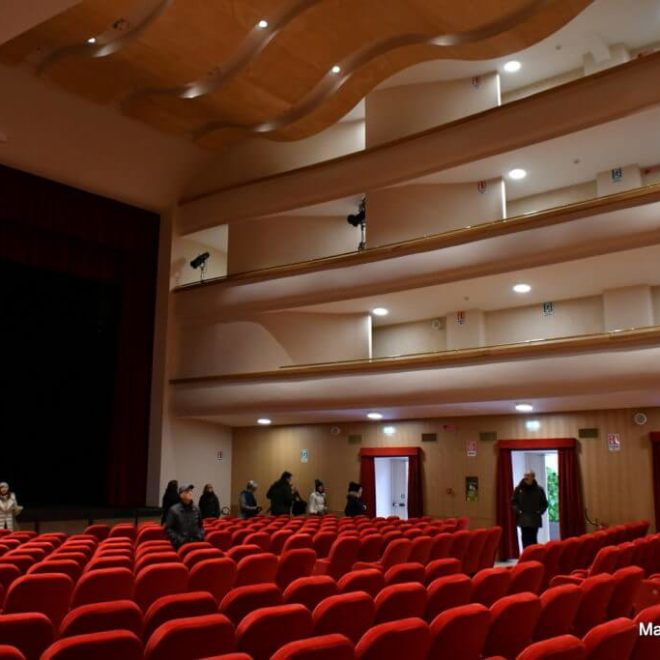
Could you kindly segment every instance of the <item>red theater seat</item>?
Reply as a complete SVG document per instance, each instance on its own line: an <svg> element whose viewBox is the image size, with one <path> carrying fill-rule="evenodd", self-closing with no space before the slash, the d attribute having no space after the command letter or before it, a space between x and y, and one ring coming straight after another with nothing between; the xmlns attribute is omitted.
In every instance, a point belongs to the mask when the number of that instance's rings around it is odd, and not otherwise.
<svg viewBox="0 0 660 660"><path fill-rule="evenodd" d="M572 630L573 624L582 596L582 591L577 585L567 584L549 588L540 595L541 611L533 636L533 640L543 640L558 636L567 634Z"/></svg>
<svg viewBox="0 0 660 660"><path fill-rule="evenodd" d="M183 545L176 551L179 558L184 561L187 556L193 552L200 550L210 550L216 549L213 545L206 541L198 541L189 543Z"/></svg>
<svg viewBox="0 0 660 660"><path fill-rule="evenodd" d="M214 530L206 535L207 542L221 551L228 551L231 546L231 535L228 531L222 530Z"/></svg>
<svg viewBox="0 0 660 660"><path fill-rule="evenodd" d="M656 630L660 630L660 605L655 605L639 612L635 618L634 623L637 627L639 636L633 652L631 656L631 660L657 660L660 656L660 636L641 634L640 624L655 626Z"/></svg>
<svg viewBox="0 0 660 660"><path fill-rule="evenodd" d="M318 559L314 571L314 575L328 575L338 580L342 575L350 571L356 560L359 549L359 538L347 536L345 537L338 537L331 548L327 559Z"/></svg>
<svg viewBox="0 0 660 660"><path fill-rule="evenodd" d="M210 559L215 559L224 557L224 553L216 548L205 548L196 550L188 554L183 558L183 562L190 571L199 562Z"/></svg>
<svg viewBox="0 0 660 660"><path fill-rule="evenodd" d="M511 581L509 585L508 592L510 594L525 592L529 592L539 594L544 578L544 565L537 561L529 561L516 564L511 570Z"/></svg>
<svg viewBox="0 0 660 660"><path fill-rule="evenodd" d="M8 645L2 644L0 646L0 660L26 660L24 655L16 647Z"/></svg>
<svg viewBox="0 0 660 660"><path fill-rule="evenodd" d="M135 580L135 600L145 613L150 605L160 597L167 595L185 592L188 586L189 573L183 563L160 563L145 567Z"/></svg>
<svg viewBox="0 0 660 660"><path fill-rule="evenodd" d="M227 594L234 584L236 575L236 565L234 561L227 557L209 559L197 563L190 571L188 588L192 591L209 591L218 602Z"/></svg>
<svg viewBox="0 0 660 660"><path fill-rule="evenodd" d="M313 611L314 635L325 635L335 633L343 634L354 643L357 643L362 636L373 624L375 616L375 606L372 597L365 592L357 591L328 597L319 603Z"/></svg>
<svg viewBox="0 0 660 660"><path fill-rule="evenodd" d="M633 651L636 642L638 638L638 627L628 618L618 618L594 627L586 634L583 640L585 647L587 660L627 660Z"/></svg>
<svg viewBox="0 0 660 660"><path fill-rule="evenodd" d="M144 625L143 640L148 640L153 632L163 623L175 619L212 614L217 613L218 607L217 602L209 592L189 592L161 597L151 605L144 616Z"/></svg>
<svg viewBox="0 0 660 660"><path fill-rule="evenodd" d="M305 639L312 636L312 616L307 608L299 604L292 604L266 608L252 612L243 619L236 629L236 638L239 651L247 653L255 660L269 660L278 649L290 642Z"/></svg>
<svg viewBox="0 0 660 660"><path fill-rule="evenodd" d="M444 657L459 660L479 660L489 630L491 614L488 608L480 604L473 603L448 610L437 616L430 625L431 643L429 657L434 658Z"/></svg>
<svg viewBox="0 0 660 660"><path fill-rule="evenodd" d="M109 568L90 571L83 574L75 587L72 598L71 606L76 607L86 604L118 600L132 600L134 592L134 579L133 574L128 568Z"/></svg>
<svg viewBox="0 0 660 660"><path fill-rule="evenodd" d="M553 638L537 642L529 646L518 656L517 660L584 660L586 656L585 646L581 640L571 635L563 635Z"/></svg>
<svg viewBox="0 0 660 660"><path fill-rule="evenodd" d="M19 649L28 660L39 660L44 650L53 642L55 635L55 628L46 615L39 613L21 613L17 614L0 614L0 637L1 643L10 645Z"/></svg>
<svg viewBox="0 0 660 660"><path fill-rule="evenodd" d="M118 600L109 602L97 603L81 606L72 610L66 615L61 624L59 634L60 638L113 630L128 630L141 638L143 629L143 618L141 610L133 601L125 600Z"/></svg>
<svg viewBox="0 0 660 660"><path fill-rule="evenodd" d="M300 578L293 581L285 590L283 594L284 604L297 603L305 605L311 612L321 600L330 596L337 594L338 590L337 583L329 576L312 576L305 578Z"/></svg>
<svg viewBox="0 0 660 660"><path fill-rule="evenodd" d="M283 646L273 655L271 660L353 660L355 656L352 643L344 636L337 634L331 634L329 635L319 636L309 639L291 642Z"/></svg>
<svg viewBox="0 0 660 660"><path fill-rule="evenodd" d="M615 586L614 578L610 574L602 573L585 579L579 586L582 592L580 603L575 616L573 627L575 634L583 636L587 631L605 620L608 606Z"/></svg>
<svg viewBox="0 0 660 660"><path fill-rule="evenodd" d="M491 625L484 649L484 655L501 655L507 658L514 658L527 646L531 644L532 636L540 614L541 607L539 598L535 595L530 593L521 593L502 598L491 607Z"/></svg>
<svg viewBox="0 0 660 660"><path fill-rule="evenodd" d="M378 624L396 620L400 618L423 617L427 606L427 592L423 585L416 583L404 583L387 586L381 590L375 599L376 613L374 621Z"/></svg>
<svg viewBox="0 0 660 660"><path fill-rule="evenodd" d="M301 577L309 577L312 573L317 559L315 550L307 548L288 550L280 555L277 571L276 580L277 584L283 589L287 587L292 581Z"/></svg>
<svg viewBox="0 0 660 660"><path fill-rule="evenodd" d="M356 658L363 660L400 660L404 658L426 658L430 645L430 634L428 625L422 620L418 618L405 618L400 620L377 625L368 630L357 645L355 651Z"/></svg>
<svg viewBox="0 0 660 660"><path fill-rule="evenodd" d="M238 625L243 618L251 612L261 608L281 605L283 602L282 595L278 587L273 584L259 584L234 588L225 596L220 604L219 611L230 619L234 625Z"/></svg>
<svg viewBox="0 0 660 660"><path fill-rule="evenodd" d="M472 579L472 586L471 601L482 604L488 607L507 594L511 580L511 570L504 568L489 568L479 571Z"/></svg>
<svg viewBox="0 0 660 660"><path fill-rule="evenodd" d="M227 556L234 560L237 563L245 557L252 555L258 554L262 554L262 549L258 545L254 544L240 544L242 545L237 545L231 548L227 551Z"/></svg>
<svg viewBox="0 0 660 660"><path fill-rule="evenodd" d="M178 555L172 550L165 552L155 552L142 555L135 563L134 571L136 576L139 576L140 572L147 567L155 564L172 563L179 563L180 561Z"/></svg>
<svg viewBox="0 0 660 660"><path fill-rule="evenodd" d="M42 660L142 660L142 645L137 636L130 632L121 630L110 631L74 636L59 640L50 646L41 657Z"/></svg>
<svg viewBox="0 0 660 660"><path fill-rule="evenodd" d="M233 626L227 618L220 614L210 614L202 616L196 616L171 620L158 627L149 638L144 651L144 660L195 660L199 658L233 652L235 648L235 638Z"/></svg>
<svg viewBox="0 0 660 660"><path fill-rule="evenodd" d="M613 575L614 583L614 587L607 610L607 619L613 619L619 617L630 617L633 609L633 604L640 588L644 575L644 570L637 566L629 566L618 570Z"/></svg>
<svg viewBox="0 0 660 660"><path fill-rule="evenodd" d="M462 606L469 603L472 590L472 582L470 578L464 574L457 574L439 578L433 581L427 588L427 607L425 617L427 621L433 621L437 615L452 608Z"/></svg>
<svg viewBox="0 0 660 660"><path fill-rule="evenodd" d="M410 553L408 557L408 562L418 562L425 565L429 562L433 538L424 534L413 539L411 546Z"/></svg>
<svg viewBox="0 0 660 660"><path fill-rule="evenodd" d="M471 576L481 569L482 554L489 535L489 529L482 528L470 532L470 536L465 553L462 567L464 572Z"/></svg>
<svg viewBox="0 0 660 660"><path fill-rule="evenodd" d="M385 586L383 573L378 569L363 569L349 572L342 576L337 583L340 594L355 591L364 591L374 598L381 590Z"/></svg>
<svg viewBox="0 0 660 660"><path fill-rule="evenodd" d="M243 586L251 584L268 583L275 583L278 569L278 558L275 554L269 553L261 553L247 556L242 559L238 562L235 582L235 586Z"/></svg>
<svg viewBox="0 0 660 660"><path fill-rule="evenodd" d="M384 577L386 585L397 584L408 582L418 582L423 585L425 581L425 568L421 563L409 562L397 564L388 569L385 573Z"/></svg>
<svg viewBox="0 0 660 660"><path fill-rule="evenodd" d="M4 606L4 612L8 614L26 612L39 612L45 614L53 623L56 628L60 623L70 606L73 589L73 581L67 575L59 574L33 574L19 577L11 585L6 596Z"/></svg>

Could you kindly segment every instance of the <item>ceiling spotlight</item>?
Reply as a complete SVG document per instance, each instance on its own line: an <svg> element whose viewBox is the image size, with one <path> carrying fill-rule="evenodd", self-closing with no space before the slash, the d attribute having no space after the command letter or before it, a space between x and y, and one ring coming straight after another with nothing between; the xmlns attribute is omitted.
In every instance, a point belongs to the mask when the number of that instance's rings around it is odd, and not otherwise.
<svg viewBox="0 0 660 660"><path fill-rule="evenodd" d="M257 23L257 27L260 29L266 29L269 25L268 21L263 19Z"/></svg>
<svg viewBox="0 0 660 660"><path fill-rule="evenodd" d="M541 426L541 422L537 420L526 420L525 425L526 429L530 431L537 431L539 430Z"/></svg>
<svg viewBox="0 0 660 660"><path fill-rule="evenodd" d="M367 417L372 420L381 420L383 416L381 413L375 412L369 412L368 414L367 412Z"/></svg>
<svg viewBox="0 0 660 660"><path fill-rule="evenodd" d="M270 425L272 422L272 420L268 418L259 418L256 422L260 425L265 425L263 426Z"/></svg>
<svg viewBox="0 0 660 660"><path fill-rule="evenodd" d="M519 293L528 293L531 291L531 287L529 284L525 283L516 283L512 288L514 292Z"/></svg>
<svg viewBox="0 0 660 660"><path fill-rule="evenodd" d="M87 39L87 43L91 45L95 44L96 43L96 39L95 37L91 37Z"/></svg>
<svg viewBox="0 0 660 660"><path fill-rule="evenodd" d="M508 177L513 180L519 180L524 179L527 175L526 170L519 168L514 168L508 172Z"/></svg>
<svg viewBox="0 0 660 660"><path fill-rule="evenodd" d="M519 403L514 405L517 412L531 412L533 411L533 407L531 404L527 403Z"/></svg>
<svg viewBox="0 0 660 660"><path fill-rule="evenodd" d="M384 427L383 428L383 433L386 435L390 436L395 434L397 429L393 426L386 426Z"/></svg>
<svg viewBox="0 0 660 660"><path fill-rule="evenodd" d="M513 73L518 72L521 68L521 63L516 60L512 60L505 63L503 67L504 71L508 73Z"/></svg>
<svg viewBox="0 0 660 660"><path fill-rule="evenodd" d="M371 313L376 316L384 316L388 315L389 311L388 309L382 307L378 307L373 309Z"/></svg>
<svg viewBox="0 0 660 660"><path fill-rule="evenodd" d="M338 65L334 65L331 69L331 73L335 75L339 74L341 71L341 67Z"/></svg>

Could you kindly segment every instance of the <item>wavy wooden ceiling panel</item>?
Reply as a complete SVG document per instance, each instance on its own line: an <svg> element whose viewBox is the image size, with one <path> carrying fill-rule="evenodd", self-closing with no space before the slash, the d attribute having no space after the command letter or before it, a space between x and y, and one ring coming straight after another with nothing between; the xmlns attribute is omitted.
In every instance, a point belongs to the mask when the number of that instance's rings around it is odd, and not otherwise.
<svg viewBox="0 0 660 660"><path fill-rule="evenodd" d="M451 0L205 0L86 0L0 47L0 60L12 64L32 63L38 74L75 93L99 103L116 105L126 114L168 132L186 134L205 147L219 148L241 136L256 134L276 140L295 140L317 133L338 120L379 83L396 72L421 61L435 58L489 59L522 49L551 34L589 5L592 0L481 0L477 3L459 3ZM263 31L255 26L263 17L271 24ZM339 75L328 73L337 62L343 67ZM87 44L89 36L97 36L97 44Z"/></svg>

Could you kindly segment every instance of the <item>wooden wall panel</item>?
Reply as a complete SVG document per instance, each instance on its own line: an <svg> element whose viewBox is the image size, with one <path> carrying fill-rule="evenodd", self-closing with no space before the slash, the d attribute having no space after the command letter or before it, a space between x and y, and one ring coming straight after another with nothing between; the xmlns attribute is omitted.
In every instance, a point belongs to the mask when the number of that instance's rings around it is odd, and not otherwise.
<svg viewBox="0 0 660 660"><path fill-rule="evenodd" d="M248 479L256 479L260 485L258 500L264 506L267 488L283 470L290 470L304 497L312 490L314 478L320 478L327 484L330 510L343 511L347 483L359 477L359 450L361 446L422 446L425 504L426 513L437 516L469 515L474 527L492 525L495 519L496 448L494 442L479 442L479 432L496 431L499 439L516 439L540 437L578 437L578 428L595 427L599 429L599 438L579 440L580 454L586 506L592 519L596 517L611 524L639 518L654 520L649 432L660 429L660 408L646 410L649 422L641 428L631 421L635 410L617 410L538 415L530 418L541 420L541 429L536 432L526 431L524 422L529 416L489 416L392 422L398 431L392 437L382 434L382 423L340 423L341 435L332 435L330 425L307 425L265 428L237 428L233 430L232 501L237 502L238 493ZM466 476L479 476L480 498L477 503L465 503L464 482ZM620 433L622 451L612 454L607 448L607 433ZM476 458L467 458L466 442L477 440L479 453ZM421 433L437 432L438 442L421 443ZM362 444L349 444L348 434L362 434ZM309 463L300 463L301 449L309 449Z"/></svg>

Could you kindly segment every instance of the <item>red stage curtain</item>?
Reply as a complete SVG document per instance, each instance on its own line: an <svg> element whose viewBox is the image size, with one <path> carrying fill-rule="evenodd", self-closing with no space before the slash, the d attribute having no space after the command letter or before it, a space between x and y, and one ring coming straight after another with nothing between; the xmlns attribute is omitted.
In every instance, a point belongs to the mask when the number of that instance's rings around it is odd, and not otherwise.
<svg viewBox="0 0 660 660"><path fill-rule="evenodd" d="M580 535L585 533L584 507L582 493L579 461L575 447L571 448L558 448L558 478L559 500L560 534L562 539Z"/></svg>
<svg viewBox="0 0 660 660"><path fill-rule="evenodd" d="M650 439L652 443L652 455L653 477L653 489L656 524L656 530L660 530L660 433L656 432L650 433Z"/></svg>
<svg viewBox="0 0 660 660"><path fill-rule="evenodd" d="M374 456L361 455L360 482L363 488L363 499L367 508L366 515L376 517L376 504L375 481L375 467Z"/></svg>
<svg viewBox="0 0 660 660"><path fill-rule="evenodd" d="M500 544L500 559L518 558L519 554L517 532L512 506L513 486L512 461L512 449L500 448L498 454L497 473L496 512L497 524L502 527L503 531Z"/></svg>
<svg viewBox="0 0 660 660"><path fill-rule="evenodd" d="M409 457L408 470L408 516L412 518L423 516L423 493L422 484L421 461L418 453Z"/></svg>

